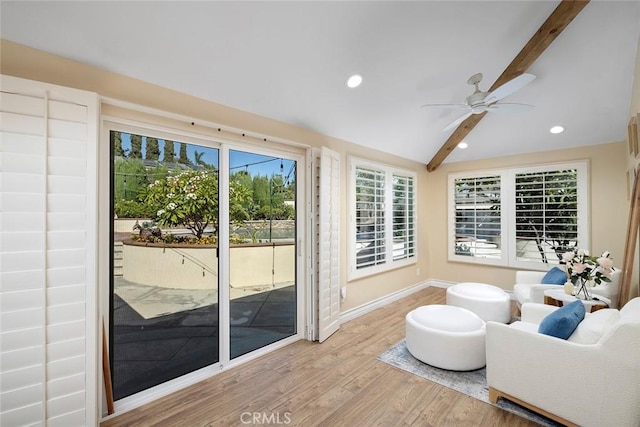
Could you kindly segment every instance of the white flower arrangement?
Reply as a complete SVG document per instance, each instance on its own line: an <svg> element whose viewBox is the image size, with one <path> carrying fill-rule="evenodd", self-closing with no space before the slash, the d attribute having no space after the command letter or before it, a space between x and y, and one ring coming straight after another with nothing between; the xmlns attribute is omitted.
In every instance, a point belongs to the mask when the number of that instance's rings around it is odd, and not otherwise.
<svg viewBox="0 0 640 427"><path fill-rule="evenodd" d="M613 261L610 257L610 253L606 251L599 257L590 256L588 250L580 249L574 252L572 251L564 253L562 257L566 265L567 276L570 282L576 286L574 295L578 296L582 292L585 298L591 299L586 286L597 286L604 282L611 282L611 274L614 270L613 265Z"/></svg>

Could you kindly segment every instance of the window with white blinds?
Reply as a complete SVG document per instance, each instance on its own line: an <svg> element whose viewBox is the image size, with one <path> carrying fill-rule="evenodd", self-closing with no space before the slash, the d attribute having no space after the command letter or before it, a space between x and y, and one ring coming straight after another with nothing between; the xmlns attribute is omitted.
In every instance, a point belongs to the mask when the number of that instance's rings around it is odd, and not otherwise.
<svg viewBox="0 0 640 427"><path fill-rule="evenodd" d="M385 171L362 167L356 167L355 173L356 177L355 191L356 203L355 207L356 225L355 236L358 248L355 255L357 269L365 268L384 263L386 250L385 231Z"/></svg>
<svg viewBox="0 0 640 427"><path fill-rule="evenodd" d="M552 263L558 263L560 258L561 254L576 247L578 242L578 177L577 169L539 171L524 173L516 173L515 180L515 235L517 251L516 256L517 261Z"/></svg>
<svg viewBox="0 0 640 427"><path fill-rule="evenodd" d="M412 257L415 251L415 223L414 218L415 204L414 181L413 177L398 175L393 173L393 260L395 261Z"/></svg>
<svg viewBox="0 0 640 427"><path fill-rule="evenodd" d="M352 213L351 217L350 260L349 278L356 278L386 270L402 265L415 262L416 246L415 219L416 215L415 202L415 175L411 172L398 169L357 159L350 159Z"/></svg>
<svg viewBox="0 0 640 427"><path fill-rule="evenodd" d="M0 297L1 303L0 340L0 402L0 426L29 425L70 426L95 425L97 421L97 331L95 258L96 250L96 195L97 95L1 75L0 114L0 201L2 208L0 227Z"/></svg>
<svg viewBox="0 0 640 427"><path fill-rule="evenodd" d="M501 228L501 175L488 175L475 177L463 177L455 179L454 183L455 189L455 254L468 257L500 259L502 255Z"/></svg>
<svg viewBox="0 0 640 427"><path fill-rule="evenodd" d="M523 268L545 268L550 264L559 264L562 253L577 246L589 248L589 227L587 162L582 161L570 163L455 174L449 175L449 260L483 263Z"/></svg>

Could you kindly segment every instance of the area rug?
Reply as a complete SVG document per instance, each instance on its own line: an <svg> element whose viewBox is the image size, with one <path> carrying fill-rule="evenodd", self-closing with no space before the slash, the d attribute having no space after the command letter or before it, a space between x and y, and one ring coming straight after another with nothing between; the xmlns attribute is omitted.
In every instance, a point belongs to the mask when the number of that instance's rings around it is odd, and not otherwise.
<svg viewBox="0 0 640 427"><path fill-rule="evenodd" d="M412 356L407 349L405 341L403 340L376 358L381 361L403 370L470 396L484 402L489 403L488 388L486 381L486 368L473 371L459 372L440 369L423 363ZM504 399L499 399L495 406L541 425L553 427L561 425L549 419Z"/></svg>

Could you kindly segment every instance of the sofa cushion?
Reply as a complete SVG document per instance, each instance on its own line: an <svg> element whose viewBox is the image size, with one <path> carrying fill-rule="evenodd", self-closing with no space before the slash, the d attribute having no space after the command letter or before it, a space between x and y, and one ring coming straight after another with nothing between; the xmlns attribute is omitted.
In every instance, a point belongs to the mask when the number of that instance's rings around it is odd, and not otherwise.
<svg viewBox="0 0 640 427"><path fill-rule="evenodd" d="M600 309L586 316L583 321L579 323L575 330L569 338L569 341L581 344L596 344L604 334L608 330L620 319L620 312L615 309Z"/></svg>
<svg viewBox="0 0 640 427"><path fill-rule="evenodd" d="M537 331L540 333L567 340L574 331L580 322L584 319L586 311L584 305L580 300L576 300L562 307L548 315L542 320Z"/></svg>
<svg viewBox="0 0 640 427"><path fill-rule="evenodd" d="M554 267L545 274L541 280L541 284L548 284L563 285L567 280L567 276L564 270L563 270L558 267Z"/></svg>

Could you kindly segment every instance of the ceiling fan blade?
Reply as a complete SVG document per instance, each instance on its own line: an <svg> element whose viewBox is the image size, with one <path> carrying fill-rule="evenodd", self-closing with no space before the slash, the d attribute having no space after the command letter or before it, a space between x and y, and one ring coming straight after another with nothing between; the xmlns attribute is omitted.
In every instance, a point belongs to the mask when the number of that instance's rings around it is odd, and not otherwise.
<svg viewBox="0 0 640 427"><path fill-rule="evenodd" d="M533 105L518 103L496 103L487 107L488 111L494 112L505 113L518 113L526 111L534 107Z"/></svg>
<svg viewBox="0 0 640 427"><path fill-rule="evenodd" d="M421 106L421 108L430 107L440 108L447 109L459 109L470 108L465 104L426 104Z"/></svg>
<svg viewBox="0 0 640 427"><path fill-rule="evenodd" d="M486 96L484 100L485 104L490 104L496 102L517 91L535 79L535 75L527 73L525 73L509 81L497 88Z"/></svg>
<svg viewBox="0 0 640 427"><path fill-rule="evenodd" d="M441 131L445 132L455 127L456 127L466 119L472 115L472 112L468 112L451 123Z"/></svg>

